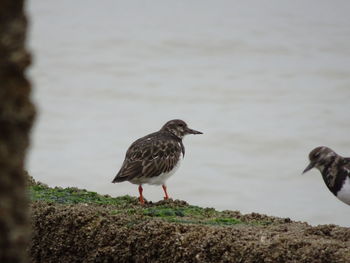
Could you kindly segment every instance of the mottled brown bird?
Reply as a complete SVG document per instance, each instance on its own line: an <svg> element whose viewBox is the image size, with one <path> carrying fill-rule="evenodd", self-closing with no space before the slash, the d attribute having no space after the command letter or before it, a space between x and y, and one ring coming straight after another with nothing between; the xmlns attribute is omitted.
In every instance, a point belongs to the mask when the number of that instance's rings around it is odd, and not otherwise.
<svg viewBox="0 0 350 263"><path fill-rule="evenodd" d="M139 185L138 189L140 195L139 199L142 205L145 202L142 194L143 191L142 184L162 185L165 195L164 199L168 199L169 197L167 192L166 181L170 176L174 174L185 154L185 149L182 140L186 134L201 134L203 133L189 128L184 121L177 119L167 122L158 132L152 133L137 140L130 146L126 153L125 159L120 170L111 183L117 183L127 181Z"/></svg>
<svg viewBox="0 0 350 263"><path fill-rule="evenodd" d="M313 168L317 168L321 173L324 181L329 190L340 200L346 204L350 205L350 158L345 158L339 155L331 149L325 146L321 146L314 149L310 152L309 157L310 162L303 172L304 173L312 169Z"/></svg>

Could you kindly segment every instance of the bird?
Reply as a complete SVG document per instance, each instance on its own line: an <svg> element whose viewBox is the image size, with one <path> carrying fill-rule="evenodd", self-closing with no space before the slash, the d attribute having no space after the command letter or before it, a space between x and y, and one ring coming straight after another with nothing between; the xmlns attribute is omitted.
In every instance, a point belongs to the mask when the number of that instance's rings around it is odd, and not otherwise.
<svg viewBox="0 0 350 263"><path fill-rule="evenodd" d="M191 129L188 126L183 120L175 119L165 123L160 130L140 138L131 144L126 153L125 158L119 171L111 183L118 183L128 181L133 184L138 184L139 200L142 205L144 204L143 191L142 185L145 184L158 185L162 185L163 190L165 195L164 199L168 201L169 197L167 190L166 181L176 172L185 154L185 148L183 144L183 137L189 134L203 134L202 132Z"/></svg>
<svg viewBox="0 0 350 263"><path fill-rule="evenodd" d="M310 162L303 172L303 174L307 172L313 168L317 168L321 173L324 181L329 190L340 200L346 204L350 205L350 158L343 157L339 155L331 149L325 146L319 146L314 149L310 152L309 157Z"/></svg>

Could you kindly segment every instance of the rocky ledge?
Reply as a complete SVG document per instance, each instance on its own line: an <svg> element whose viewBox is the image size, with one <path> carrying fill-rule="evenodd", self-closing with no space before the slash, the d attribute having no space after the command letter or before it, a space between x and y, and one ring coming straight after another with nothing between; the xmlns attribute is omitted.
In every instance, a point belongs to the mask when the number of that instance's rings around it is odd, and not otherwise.
<svg viewBox="0 0 350 263"><path fill-rule="evenodd" d="M135 197L125 196L115 198L76 188L52 188L30 179L29 190L31 201L31 215L33 227L32 242L29 251L32 262L194 262L341 262L350 262L350 229L333 225L322 225L314 227L302 222L294 222L287 218L277 218L255 213L244 215L237 211L218 211L212 208L205 208L189 205L185 201L171 200L154 203L149 202L141 207Z"/></svg>

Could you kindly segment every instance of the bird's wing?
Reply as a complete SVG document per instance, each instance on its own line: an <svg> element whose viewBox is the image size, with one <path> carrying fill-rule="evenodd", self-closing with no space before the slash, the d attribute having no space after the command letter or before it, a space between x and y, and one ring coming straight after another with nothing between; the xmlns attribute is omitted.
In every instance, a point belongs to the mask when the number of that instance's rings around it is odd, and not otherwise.
<svg viewBox="0 0 350 263"><path fill-rule="evenodd" d="M146 137L133 143L128 150L125 159L121 168L113 182L119 182L139 177L144 177L148 178L158 176L163 173L171 171L176 165L181 155L182 149L180 142L173 140L163 140L159 138L148 138Z"/></svg>

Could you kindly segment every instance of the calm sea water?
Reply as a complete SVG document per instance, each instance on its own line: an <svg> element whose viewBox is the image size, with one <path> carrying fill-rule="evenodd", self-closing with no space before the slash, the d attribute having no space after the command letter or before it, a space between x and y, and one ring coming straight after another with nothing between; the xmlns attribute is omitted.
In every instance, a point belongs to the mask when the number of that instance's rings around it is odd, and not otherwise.
<svg viewBox="0 0 350 263"><path fill-rule="evenodd" d="M157 130L167 121L174 118L184 119L192 128L202 131L203 135L185 137L186 156L179 170L168 182L169 193L173 198L185 200L192 204L223 209L239 210L244 213L257 212L320 224L332 223L350 227L350 207L337 200L327 189L318 171L300 175L307 164L307 155L315 146L328 145L340 154L350 156L350 125L349 121L350 77L350 1L258 1L190 1L186 0L172 1L159 0L147 1L65 1L29 1L27 8L31 17L30 45L35 61L29 73L35 87L34 96L40 112L33 134L33 141L28 160L28 171L37 179L53 186L75 186L115 196L127 194L137 196L137 186L127 183L113 185L111 181L120 167L127 148L135 139ZM162 187L145 186L144 193L147 198L154 201L162 199Z"/></svg>

